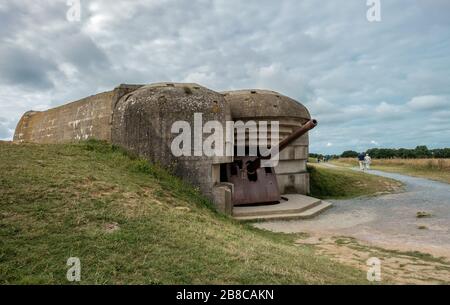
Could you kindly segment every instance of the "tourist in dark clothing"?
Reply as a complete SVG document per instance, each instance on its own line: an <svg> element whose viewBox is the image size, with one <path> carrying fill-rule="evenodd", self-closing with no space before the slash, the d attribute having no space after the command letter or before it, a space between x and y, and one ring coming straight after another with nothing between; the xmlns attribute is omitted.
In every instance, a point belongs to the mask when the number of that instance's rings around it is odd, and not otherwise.
<svg viewBox="0 0 450 305"><path fill-rule="evenodd" d="M365 155L364 153L360 153L358 156L359 166L360 164L360 170L364 170L365 168Z"/></svg>

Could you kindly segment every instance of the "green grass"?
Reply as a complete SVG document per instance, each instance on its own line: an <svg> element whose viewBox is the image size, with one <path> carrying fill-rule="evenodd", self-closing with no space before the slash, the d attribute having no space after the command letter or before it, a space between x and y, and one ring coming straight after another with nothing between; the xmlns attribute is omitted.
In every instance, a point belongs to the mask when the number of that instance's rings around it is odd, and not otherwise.
<svg viewBox="0 0 450 305"><path fill-rule="evenodd" d="M85 143L62 145L43 145L0 143L0 284L66 284L67 261L68 257L80 257L82 284L298 284L367 283L363 272L340 264L318 255L311 246L301 246L293 243L300 236L265 232L234 221L213 211L211 203L191 187L163 170L108 144L90 141ZM117 225L119 230L109 230Z"/></svg>
<svg viewBox="0 0 450 305"><path fill-rule="evenodd" d="M310 164L308 168L310 175L311 195L318 198L325 199L344 199L364 196L379 195L377 194L397 192L402 187L401 183L392 179L376 176L363 173L344 168L333 168Z"/></svg>

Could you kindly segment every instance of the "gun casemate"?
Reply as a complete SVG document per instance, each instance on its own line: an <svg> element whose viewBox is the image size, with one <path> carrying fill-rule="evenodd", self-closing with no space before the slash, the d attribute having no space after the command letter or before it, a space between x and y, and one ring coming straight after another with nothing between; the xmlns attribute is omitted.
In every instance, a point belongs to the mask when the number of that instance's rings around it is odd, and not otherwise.
<svg viewBox="0 0 450 305"><path fill-rule="evenodd" d="M233 163L227 164L226 173L227 180L233 184L232 200L234 206L265 203L279 203L281 200L281 194L273 167L261 167L262 161L273 158L275 154L276 157L292 143L304 135L309 131L317 126L317 120L310 120L304 125L296 130L291 134L280 142L276 147L271 148L270 152L265 156L250 157L252 156L238 157ZM245 150L250 152L250 149Z"/></svg>

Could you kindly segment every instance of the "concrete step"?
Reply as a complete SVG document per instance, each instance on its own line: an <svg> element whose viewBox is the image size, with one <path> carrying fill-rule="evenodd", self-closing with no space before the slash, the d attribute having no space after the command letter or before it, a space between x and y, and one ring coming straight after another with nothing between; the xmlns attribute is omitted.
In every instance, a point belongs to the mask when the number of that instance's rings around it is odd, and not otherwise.
<svg viewBox="0 0 450 305"><path fill-rule="evenodd" d="M265 205L251 206L242 206L233 208L233 216L238 217L264 216L268 215L283 214L297 214L317 206L321 204L321 200L312 197L296 194L291 195L283 195L282 197L287 199L278 204Z"/></svg>
<svg viewBox="0 0 450 305"><path fill-rule="evenodd" d="M268 215L243 216L234 216L235 219L244 221L245 220L282 220L305 219L309 219L314 217L332 207L331 203L323 201L320 201L320 203L301 212L287 213L276 213Z"/></svg>

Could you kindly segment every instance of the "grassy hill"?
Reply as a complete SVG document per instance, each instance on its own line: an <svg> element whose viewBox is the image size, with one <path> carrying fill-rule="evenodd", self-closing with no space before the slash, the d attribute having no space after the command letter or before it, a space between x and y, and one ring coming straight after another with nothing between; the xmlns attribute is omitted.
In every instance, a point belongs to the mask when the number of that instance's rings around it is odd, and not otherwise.
<svg viewBox="0 0 450 305"><path fill-rule="evenodd" d="M355 269L344 266L318 255L311 246L294 244L298 236L264 232L234 221L213 211L208 201L195 190L162 170L107 144L98 141L66 145L43 145L0 143L0 283L29 284L66 283L67 261L68 257L79 257L81 261L82 284L207 284L255 284L259 283L280 284L365 283L365 274Z"/></svg>
<svg viewBox="0 0 450 305"><path fill-rule="evenodd" d="M363 196L370 196L398 192L403 188L403 184L401 182L391 179L379 176L371 175L358 171L354 171L344 167L335 167L314 163L310 163L308 166L308 170L310 174L311 195L318 198L325 199L345 199Z"/></svg>

